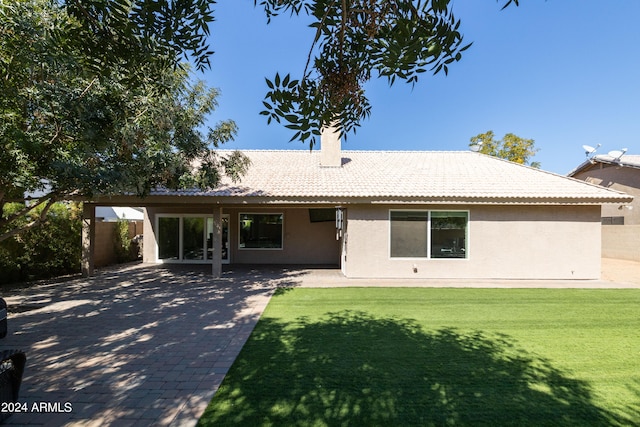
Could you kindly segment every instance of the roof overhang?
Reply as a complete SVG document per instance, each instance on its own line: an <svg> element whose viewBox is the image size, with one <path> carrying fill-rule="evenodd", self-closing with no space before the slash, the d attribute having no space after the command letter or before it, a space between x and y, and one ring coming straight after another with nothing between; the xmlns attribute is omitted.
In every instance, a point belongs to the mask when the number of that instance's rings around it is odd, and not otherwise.
<svg viewBox="0 0 640 427"><path fill-rule="evenodd" d="M207 205L230 206L257 205L272 205L311 206L315 205L396 204L409 204L413 205L436 204L482 205L599 205L609 203L628 203L633 200L633 196L622 193L612 193L611 197L587 198L550 198L478 197L448 196L420 197L396 197L392 196L382 197L291 197L266 196L246 197L222 196L190 195L179 196L175 195L152 195L144 197L120 195L100 197L84 201L105 206L146 206Z"/></svg>

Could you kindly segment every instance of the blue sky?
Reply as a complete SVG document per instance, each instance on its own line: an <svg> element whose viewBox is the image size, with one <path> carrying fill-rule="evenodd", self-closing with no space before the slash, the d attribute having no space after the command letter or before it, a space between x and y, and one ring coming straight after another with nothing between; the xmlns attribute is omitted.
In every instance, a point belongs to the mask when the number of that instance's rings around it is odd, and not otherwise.
<svg viewBox="0 0 640 427"><path fill-rule="evenodd" d="M542 163L542 169L565 174L586 159L581 146L602 144L599 153L628 148L628 154L640 154L640 1L634 0L521 0L522 5L501 11L499 4L492 0L454 0L454 12L462 21L461 29L466 41L473 43L460 62L452 65L448 76L425 74L415 87L399 82L390 88L383 78L367 83L366 90L373 108L371 117L342 144L345 150L466 150L472 136L492 129L500 139L506 132L533 139L540 150L534 159ZM306 144L289 141L293 133L276 123L267 126L266 117L258 115L267 89L264 78L273 78L276 72L299 77L303 71L313 34L304 18L277 17L267 26L264 13L249 0L220 0L215 8L217 20L213 23L211 42L214 52L211 69L195 75L221 91L220 104L210 121L232 118L239 125L239 134L225 147L243 149L309 149Z"/></svg>

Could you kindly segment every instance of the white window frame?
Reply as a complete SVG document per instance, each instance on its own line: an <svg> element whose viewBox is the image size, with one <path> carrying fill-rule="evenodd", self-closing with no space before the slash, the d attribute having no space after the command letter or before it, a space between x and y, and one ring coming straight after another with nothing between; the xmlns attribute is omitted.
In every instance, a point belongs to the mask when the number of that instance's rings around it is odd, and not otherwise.
<svg viewBox="0 0 640 427"><path fill-rule="evenodd" d="M284 238L285 216L284 212L261 212L252 211L248 212L238 212L238 233L237 238L238 250L243 251L280 251L284 250L284 244L285 246ZM282 215L281 234L281 248L245 248L240 246L241 242L241 234L242 228L241 219L241 215Z"/></svg>
<svg viewBox="0 0 640 427"><path fill-rule="evenodd" d="M460 262L470 259L470 237L471 217L470 210L460 209L389 209L388 218L388 258L391 260L396 260L400 261L405 260L410 260L414 261L418 260L423 261L456 261ZM427 250L427 257L392 257L391 254L391 212L427 212L427 234L426 238ZM431 217L432 212L459 212L466 213L467 217L465 239L465 258L445 258L447 257L437 258L432 257L431 246L432 248Z"/></svg>

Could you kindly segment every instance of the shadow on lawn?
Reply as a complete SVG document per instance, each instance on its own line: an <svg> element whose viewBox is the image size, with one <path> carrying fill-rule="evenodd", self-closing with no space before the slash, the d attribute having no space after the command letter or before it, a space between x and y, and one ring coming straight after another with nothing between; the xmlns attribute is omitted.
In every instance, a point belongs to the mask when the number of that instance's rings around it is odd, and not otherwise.
<svg viewBox="0 0 640 427"><path fill-rule="evenodd" d="M547 425L560 426L593 425L606 426L626 423L613 414L593 404L588 384L570 377L543 359L515 347L507 336L488 335L482 332L462 333L450 328L428 333L413 321L393 318L375 318L366 313L346 311L328 315L319 321L300 319L297 324L283 324L268 318L262 319L200 421L201 425L398 425Z"/></svg>
<svg viewBox="0 0 640 427"><path fill-rule="evenodd" d="M630 390L635 396L635 402L633 406L625 409L628 415L627 415L630 419L635 420L636 425L640 423L640 380L635 380L633 384L629 386Z"/></svg>

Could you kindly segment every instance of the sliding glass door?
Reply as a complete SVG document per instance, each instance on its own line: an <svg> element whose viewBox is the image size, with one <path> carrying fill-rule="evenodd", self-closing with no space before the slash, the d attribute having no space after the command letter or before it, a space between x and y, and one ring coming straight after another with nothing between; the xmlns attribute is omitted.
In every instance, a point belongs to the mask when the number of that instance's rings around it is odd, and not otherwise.
<svg viewBox="0 0 640 427"><path fill-rule="evenodd" d="M168 217L158 217L158 231L157 235L158 249L158 259L165 260L178 260L180 252L179 246L180 238L180 218Z"/></svg>
<svg viewBox="0 0 640 427"><path fill-rule="evenodd" d="M212 243L214 230L213 216L177 215L162 214L157 216L157 261L166 262L202 263L212 260L214 252ZM228 238L229 215L222 215L221 255L223 263L229 263Z"/></svg>
<svg viewBox="0 0 640 427"><path fill-rule="evenodd" d="M181 219L183 224L182 243L182 258L185 260L204 260L205 251L204 246L204 218L198 217L185 217Z"/></svg>

